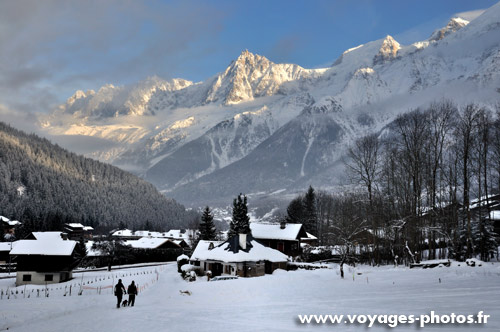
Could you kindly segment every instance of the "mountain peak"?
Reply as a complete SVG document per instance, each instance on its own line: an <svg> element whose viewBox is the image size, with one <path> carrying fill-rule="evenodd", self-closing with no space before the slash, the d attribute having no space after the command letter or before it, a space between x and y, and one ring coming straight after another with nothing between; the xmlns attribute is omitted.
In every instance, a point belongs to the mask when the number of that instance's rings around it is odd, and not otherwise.
<svg viewBox="0 0 500 332"><path fill-rule="evenodd" d="M448 35L457 31L470 23L466 20L459 17L455 17L455 18L450 19L446 26L442 28L435 31L434 32L429 39L431 41L437 41L441 40L447 36Z"/></svg>
<svg viewBox="0 0 500 332"><path fill-rule="evenodd" d="M397 54L401 47L399 43L391 36L387 35L382 41L380 48L377 55L376 54L373 60L374 65L386 62L395 58L396 58Z"/></svg>
<svg viewBox="0 0 500 332"><path fill-rule="evenodd" d="M251 68L260 66L261 67L265 66L266 68L269 64L273 64L266 57L256 54L252 53L245 49L238 57L229 67L227 70L230 70L236 67L237 68L242 69L246 67L250 67Z"/></svg>

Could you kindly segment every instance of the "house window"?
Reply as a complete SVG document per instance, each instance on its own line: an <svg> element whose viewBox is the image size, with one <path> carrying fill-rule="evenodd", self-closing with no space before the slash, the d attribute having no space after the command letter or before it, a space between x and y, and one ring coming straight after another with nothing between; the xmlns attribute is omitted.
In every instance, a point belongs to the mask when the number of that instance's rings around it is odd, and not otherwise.
<svg viewBox="0 0 500 332"><path fill-rule="evenodd" d="M53 276L52 274L49 274L45 275L45 281L53 281Z"/></svg>
<svg viewBox="0 0 500 332"><path fill-rule="evenodd" d="M27 274L23 275L23 281L31 281L31 276L30 274Z"/></svg>
<svg viewBox="0 0 500 332"><path fill-rule="evenodd" d="M281 252L284 252L284 244L283 242L279 242L277 246L277 250Z"/></svg>

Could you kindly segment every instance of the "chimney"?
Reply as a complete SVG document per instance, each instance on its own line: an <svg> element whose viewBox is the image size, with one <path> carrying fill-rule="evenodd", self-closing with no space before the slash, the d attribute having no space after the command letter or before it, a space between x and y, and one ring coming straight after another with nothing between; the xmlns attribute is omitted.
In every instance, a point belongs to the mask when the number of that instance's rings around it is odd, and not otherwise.
<svg viewBox="0 0 500 332"><path fill-rule="evenodd" d="M286 221L281 221L280 224L280 229L285 229L286 227Z"/></svg>
<svg viewBox="0 0 500 332"><path fill-rule="evenodd" d="M239 235L239 246L240 246L242 250L246 250L247 240L247 234L243 234L241 232Z"/></svg>

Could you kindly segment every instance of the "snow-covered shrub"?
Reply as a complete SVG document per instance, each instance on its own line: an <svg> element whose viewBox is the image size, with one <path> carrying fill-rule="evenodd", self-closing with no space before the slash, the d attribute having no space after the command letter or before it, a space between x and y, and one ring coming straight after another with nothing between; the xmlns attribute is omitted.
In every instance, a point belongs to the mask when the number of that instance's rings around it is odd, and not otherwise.
<svg viewBox="0 0 500 332"><path fill-rule="evenodd" d="M183 254L183 255L178 256L177 259L178 272L181 273L182 273L181 267L189 263L189 258L188 256Z"/></svg>

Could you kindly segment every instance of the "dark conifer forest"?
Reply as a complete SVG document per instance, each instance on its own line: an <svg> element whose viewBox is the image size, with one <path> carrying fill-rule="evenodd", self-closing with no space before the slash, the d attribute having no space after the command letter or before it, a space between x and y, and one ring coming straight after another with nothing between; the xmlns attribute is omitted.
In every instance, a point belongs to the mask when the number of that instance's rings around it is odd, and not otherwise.
<svg viewBox="0 0 500 332"><path fill-rule="evenodd" d="M186 211L182 205L158 192L153 185L135 176L116 167L72 153L50 142L33 134L27 134L15 129L0 121L0 214L9 218L21 221L23 225L19 230L18 238L29 231L61 230L64 222L79 222L104 231L117 227L126 227L138 230L145 225L151 225L154 230L166 230L184 225L196 217L195 213Z"/></svg>

